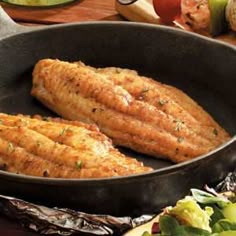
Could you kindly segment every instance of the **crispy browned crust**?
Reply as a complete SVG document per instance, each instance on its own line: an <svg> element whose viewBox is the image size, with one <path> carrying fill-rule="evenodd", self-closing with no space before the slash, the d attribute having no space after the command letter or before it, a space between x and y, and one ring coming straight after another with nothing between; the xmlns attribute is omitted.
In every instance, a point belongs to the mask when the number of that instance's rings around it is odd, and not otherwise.
<svg viewBox="0 0 236 236"><path fill-rule="evenodd" d="M175 162L185 161L210 151L229 139L229 136L225 130L219 126L207 112L184 93L176 88L162 84L146 77L139 76L135 71L117 68L111 68L97 69L92 67L86 66L82 63L71 63L54 60L46 59L40 61L35 67L33 74L33 83L32 94L47 106L62 116L71 120L79 120L97 124L102 131L114 140L114 144L125 146L140 152L155 156L169 159Z"/></svg>
<svg viewBox="0 0 236 236"><path fill-rule="evenodd" d="M148 167L144 167L142 163L134 159L125 156L112 146L111 140L101 133L96 126L86 125L80 122L67 121L62 119L54 118L43 118L37 115L35 119L23 115L16 116L8 115L0 113L0 118L1 122L0 129L0 166L5 170L12 172L44 177L69 178L94 178L122 176L146 172L152 169Z"/></svg>

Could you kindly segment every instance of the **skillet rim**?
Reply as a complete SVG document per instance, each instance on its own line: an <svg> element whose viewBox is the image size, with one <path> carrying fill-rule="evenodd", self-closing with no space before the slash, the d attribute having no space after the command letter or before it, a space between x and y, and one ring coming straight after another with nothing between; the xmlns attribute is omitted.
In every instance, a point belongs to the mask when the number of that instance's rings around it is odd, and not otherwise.
<svg viewBox="0 0 236 236"><path fill-rule="evenodd" d="M214 154L219 152L227 147L236 143L236 135L234 135L226 142L222 144L215 149L205 154L199 156L190 160L180 163L175 164L165 167L141 174L130 175L126 176L113 177L105 178L82 178L78 179L72 178L58 178L40 177L13 173L1 170L0 171L0 177L4 177L10 180L27 181L27 183L34 183L47 184L54 185L82 183L86 184L87 183L91 184L92 183L96 184L101 183L108 183L112 184L118 181L131 181L140 177L144 178L151 178L154 176L164 175L170 173L178 171L192 165L200 162L205 159L209 158ZM56 29L74 27L98 26L101 27L107 26L124 27L136 27L143 28L156 29L180 36L185 36L194 38L202 42L208 42L213 45L217 45L227 49L232 50L236 53L236 46L230 44L216 39L207 37L196 33L187 31L169 26L152 24L148 23L134 22L104 21L85 21L87 22L69 23L65 23L46 26L41 27L41 26L35 27L25 26L19 27L18 23L14 23L16 27L16 31L12 30L10 34L1 37L1 31L0 34L0 43L13 37L26 34L31 34L36 32L47 31L52 29Z"/></svg>
<svg viewBox="0 0 236 236"><path fill-rule="evenodd" d="M218 45L216 44L230 48L236 51L236 45L231 44L222 40L216 39L212 37L205 36L195 32L187 31L186 31L182 29L166 25L162 25L151 23L138 22L124 21L111 21L105 20L103 21L89 21L79 22L65 23L61 23L43 26L29 26L21 25L13 21L8 23L9 25L2 26L2 28L8 27L9 27L13 28L11 32L6 35L2 36L1 35L1 28L0 33L0 41L9 38L20 35L21 34L25 34L37 32L59 28L66 28L78 26L86 26L86 25L90 26L92 25L107 26L111 25L112 26L121 26L122 24L122 27L127 26L135 27L154 28L166 31L171 33L175 33L181 35L187 35L198 39L199 40L207 41L213 44ZM11 17L10 20L12 21Z"/></svg>

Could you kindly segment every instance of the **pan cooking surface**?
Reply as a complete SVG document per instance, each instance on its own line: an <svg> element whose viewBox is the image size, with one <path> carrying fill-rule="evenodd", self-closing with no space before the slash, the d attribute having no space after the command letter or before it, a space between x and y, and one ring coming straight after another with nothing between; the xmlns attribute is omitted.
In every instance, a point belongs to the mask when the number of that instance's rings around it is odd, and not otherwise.
<svg viewBox="0 0 236 236"><path fill-rule="evenodd" d="M55 58L72 61L81 60L86 64L97 67L108 66L123 67L137 70L141 74L153 77L160 81L180 88L201 105L232 135L236 134L235 83L235 49L229 46L219 44L201 37L164 27L158 27L144 24L126 23L92 23L88 23L54 26L8 37L0 40L0 106L1 112L9 113L38 114L45 116L56 116L30 96L33 65L39 60L45 58ZM0 170L0 189L1 193L52 206L69 207L90 213L109 214L120 216L128 215L135 216L142 214L155 212L164 207L172 204L189 193L189 188L202 188L204 184L216 183L235 167L236 159L236 152L235 137L230 142L220 148L216 151L190 162L178 165L132 152L126 148L121 151L138 158L146 164L153 167L157 170L147 174L118 178L83 180L36 178L22 175L10 174ZM171 168L161 168L167 166Z"/></svg>
<svg viewBox="0 0 236 236"><path fill-rule="evenodd" d="M13 114L25 114L32 115L39 114L43 116L58 116L52 112L30 95L32 76L32 69L19 76L14 80L0 88L0 108L2 112ZM203 85L192 81L188 81L184 84L180 84L175 78L171 80L170 78L157 78L162 82L173 85L183 90L194 99L202 106L230 133L234 133L234 121L233 117L231 113L232 109L230 106L225 103L221 96ZM156 169L173 165L170 161L166 161L161 159L158 159L141 154L128 149L120 147L120 151L128 155L136 158L141 161L146 165L150 166ZM155 79L156 75L149 75L151 77Z"/></svg>

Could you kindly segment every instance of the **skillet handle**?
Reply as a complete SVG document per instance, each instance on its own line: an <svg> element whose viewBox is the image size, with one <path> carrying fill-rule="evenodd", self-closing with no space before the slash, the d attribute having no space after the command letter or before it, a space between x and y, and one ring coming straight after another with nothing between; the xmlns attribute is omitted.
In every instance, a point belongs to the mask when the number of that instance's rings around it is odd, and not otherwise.
<svg viewBox="0 0 236 236"><path fill-rule="evenodd" d="M28 27L26 26L20 25L14 22L4 10L0 5L0 39L13 35L23 32L26 32L32 29L32 27Z"/></svg>

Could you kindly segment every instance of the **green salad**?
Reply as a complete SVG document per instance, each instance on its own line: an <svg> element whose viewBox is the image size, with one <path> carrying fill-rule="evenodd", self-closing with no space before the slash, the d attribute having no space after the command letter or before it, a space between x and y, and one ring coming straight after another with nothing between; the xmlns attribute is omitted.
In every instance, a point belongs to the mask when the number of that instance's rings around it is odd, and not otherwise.
<svg viewBox="0 0 236 236"><path fill-rule="evenodd" d="M159 222L154 223L152 229L152 233L144 232L141 236L236 236L236 206L235 199L226 197L222 195L218 194L209 193L201 190L195 189L191 189L191 196L187 196L183 199L179 200L174 207L169 207L165 208L159 219Z"/></svg>

